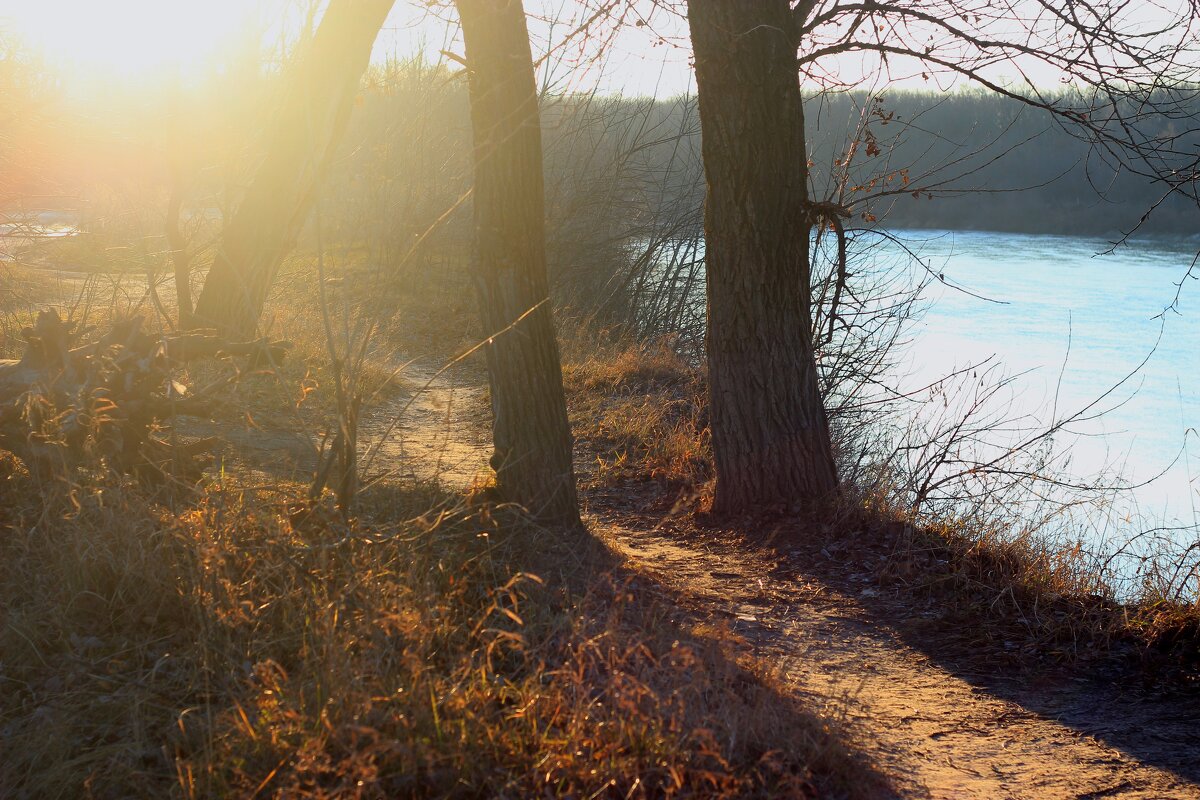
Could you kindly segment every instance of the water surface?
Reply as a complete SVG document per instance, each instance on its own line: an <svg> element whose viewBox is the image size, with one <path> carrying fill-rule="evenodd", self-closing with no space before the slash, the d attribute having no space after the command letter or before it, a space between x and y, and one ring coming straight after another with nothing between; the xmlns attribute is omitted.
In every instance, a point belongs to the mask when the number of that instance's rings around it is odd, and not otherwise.
<svg viewBox="0 0 1200 800"><path fill-rule="evenodd" d="M1183 240L1142 240L1104 254L1111 247L1105 239L978 232L901 231L897 234L931 270L972 294L935 283L929 290L930 307L914 330L906 364L911 387L960 367L994 356L1008 373L1020 373L1011 395L1015 410L1045 422L1084 408L1125 379L1097 408L1110 409L1098 419L1073 425L1071 473L1085 477L1108 465L1135 483L1166 474L1132 493L1138 512L1165 521L1195 522L1200 455L1196 434L1200 417L1200 281L1186 281L1176 303L1178 289L1200 244ZM901 248L887 245L897 255Z"/></svg>

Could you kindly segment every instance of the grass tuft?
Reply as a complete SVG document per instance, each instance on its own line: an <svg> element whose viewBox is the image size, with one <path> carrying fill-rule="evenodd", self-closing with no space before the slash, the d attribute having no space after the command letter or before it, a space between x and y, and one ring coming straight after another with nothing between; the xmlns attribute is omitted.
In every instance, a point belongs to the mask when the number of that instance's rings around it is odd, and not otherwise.
<svg viewBox="0 0 1200 800"><path fill-rule="evenodd" d="M642 580L623 572L609 552L584 533L549 532L424 487L379 487L363 496L363 518L347 525L311 512L294 524L292 489L255 492L213 488L186 505L167 507L125 485L96 486L42 501L30 476L17 472L2 487L7 512L0 540L0 641L1 795L8 797L407 797L486 796L706 797L854 795L861 771L840 744L834 722L807 713L742 662L734 640L690 620Z"/></svg>
<svg viewBox="0 0 1200 800"><path fill-rule="evenodd" d="M656 480L669 487L702 491L712 478L710 438L702 373L677 354L667 339L648 342L609 341L592 334L565 346L564 373L573 430L596 460L595 481L608 487L625 481Z"/></svg>

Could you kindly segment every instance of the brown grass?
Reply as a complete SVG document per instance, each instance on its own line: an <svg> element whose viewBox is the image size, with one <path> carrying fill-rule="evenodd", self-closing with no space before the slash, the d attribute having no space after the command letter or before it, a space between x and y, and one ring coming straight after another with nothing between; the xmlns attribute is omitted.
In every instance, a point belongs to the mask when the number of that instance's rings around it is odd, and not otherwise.
<svg viewBox="0 0 1200 800"><path fill-rule="evenodd" d="M702 373L683 360L665 340L643 342L620 340L611 341L596 333L582 333L564 344L564 376L574 432L596 459L595 480L609 486L630 480L657 480L669 486L701 489L712 479L711 451Z"/></svg>
<svg viewBox="0 0 1200 800"><path fill-rule="evenodd" d="M68 491L37 486L17 468L3 484L5 516L0 539L0 720L0 795L7 797L304 797L573 796L644 797L853 795L859 774L827 720L808 715L738 660L732 642L695 625L644 583L621 572L608 553L584 534L543 531L448 497L431 487L385 488L365 497L362 520L344 527L319 510L303 518L289 512L289 491L261 493L215 488L175 506L113 482Z"/></svg>
<svg viewBox="0 0 1200 800"><path fill-rule="evenodd" d="M77 475L75 485L40 484L10 459L0 474L0 797L333 797L554 796L607 797L860 796L872 788L861 765L840 744L836 720L810 714L742 654L739 641L723 627L689 617L584 532L546 531L430 486L381 485L360 498L358 519L348 524L325 506L303 510L304 487L256 473L273 485L248 488L244 475L219 473L198 493L157 494L101 472ZM332 411L327 352L314 326L311 264L299 258L286 268L265 327L297 345L280 372L249 377L232 386L218 425L260 425L321 432ZM655 387L675 387L679 402L652 424L678 426L679 442L650 449L665 478L684 479L699 462L684 440L695 390L687 368L664 348L641 348L610 368L593 361L587 392L599 398L640 363L642 371L625 387L629 401ZM393 347L459 351L462 293L444 316L417 313L421 298L398 301L419 321L415 329L399 313L386 323L367 369L390 375ZM184 379L201 386L223 368L210 364ZM129 310L98 304L94 321ZM650 428L618 434L628 442L653 435ZM102 287L89 287L85 302L104 300ZM313 391L297 408L303 385Z"/></svg>
<svg viewBox="0 0 1200 800"><path fill-rule="evenodd" d="M1012 658L1049 658L1065 664L1094 659L1121 660L1144 669L1148 677L1167 682L1194 682L1200 675L1200 605L1171 602L1147 596L1118 601L1103 580L1102 561L1081 545L1050 542L1034 534L1014 535L1008 527L948 522L915 524L906 513L876 511L867 527L893 550L878 572L882 583L902 587L915 595L944 600L945 623L971 635L976 643L1002 646Z"/></svg>

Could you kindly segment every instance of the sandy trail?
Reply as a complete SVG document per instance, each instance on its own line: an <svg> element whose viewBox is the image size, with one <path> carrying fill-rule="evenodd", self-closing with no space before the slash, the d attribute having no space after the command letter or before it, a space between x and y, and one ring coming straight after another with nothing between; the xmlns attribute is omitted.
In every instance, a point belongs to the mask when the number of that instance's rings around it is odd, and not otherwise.
<svg viewBox="0 0 1200 800"><path fill-rule="evenodd" d="M379 476L406 477L422 481L439 480L451 489L463 489L490 475L490 412L486 398L486 387L466 368L459 370L452 369L440 374L432 368L412 363L403 373L411 391L367 411L359 422L360 456L369 479Z"/></svg>
<svg viewBox="0 0 1200 800"><path fill-rule="evenodd" d="M1200 717L1196 710L1107 690L1084 681L1054 688L1028 686L1036 676L1013 676L1012 685L1002 692L981 686L904 643L898 634L845 594L811 575L779 578L776 559L721 547L682 543L670 534L622 524L608 516L589 520L634 567L655 576L688 605L726 617L756 655L775 665L784 681L818 708L841 705L852 740L877 763L903 798L1200 798L1200 787L1194 782L1200 762Z"/></svg>
<svg viewBox="0 0 1200 800"><path fill-rule="evenodd" d="M384 479L406 479L420 482L441 481L448 489L465 489L490 473L487 461L490 451L490 425L485 386L465 369L440 372L435 368L412 362L401 373L403 388L365 409L358 423L359 467L367 483ZM278 479L308 482L315 473L322 430L304 424L294 415L283 415L276 424L245 419L238 424L192 419L178 425L181 433L190 438L217 436L225 442L220 455L229 469L268 485Z"/></svg>
<svg viewBox="0 0 1200 800"><path fill-rule="evenodd" d="M987 674L984 680L913 647L857 598L878 592L863 574L856 579L811 563L780 570L780 555L682 535L648 515L631 509L638 492L620 488L591 493L587 524L636 570L654 578L683 605L697 613L726 621L747 647L814 708L840 711L853 744L868 755L904 798L1155 798L1200 798L1200 713L1195 702L1183 705L1148 700L1137 693L1103 688L1084 682L1035 687L1039 676ZM462 489L488 473L489 435L485 387L466 371L435 378L424 392L397 397L371 411L360 423L364 452L384 437L370 471L420 479L438 478L450 489ZM280 439L250 437L262 450L261 455L279 460ZM417 368L405 374L410 386L422 386L434 376ZM394 430L384 436L399 411L406 408Z"/></svg>
<svg viewBox="0 0 1200 800"><path fill-rule="evenodd" d="M654 577L687 607L727 620L749 649L816 708L841 709L854 744L875 761L903 798L1039 798L1081 800L1104 798L1200 799L1200 710L1087 683L1031 687L1036 675L990 676L979 682L905 643L900 635L857 601L854 588L818 569L780 572L778 557L730 546L707 545L677 535L644 514L608 511L599 497L585 521L637 570ZM400 443L381 452L415 474L420 459L452 488L463 488L488 469L488 417L483 386L450 382L433 385L402 422ZM876 592L863 576L862 592Z"/></svg>

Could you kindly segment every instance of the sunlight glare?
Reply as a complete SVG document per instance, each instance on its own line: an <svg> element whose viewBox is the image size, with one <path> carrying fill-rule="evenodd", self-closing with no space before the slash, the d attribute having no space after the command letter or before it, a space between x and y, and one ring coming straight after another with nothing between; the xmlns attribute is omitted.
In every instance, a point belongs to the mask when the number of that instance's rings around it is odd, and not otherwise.
<svg viewBox="0 0 1200 800"><path fill-rule="evenodd" d="M127 0L8 0L0 4L0 29L11 29L24 44L54 65L78 75L100 77L97 72L117 79L150 78L164 70L178 69L186 73L199 68L237 34L253 4L242 0Z"/></svg>

